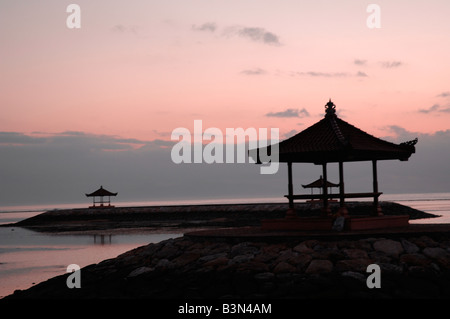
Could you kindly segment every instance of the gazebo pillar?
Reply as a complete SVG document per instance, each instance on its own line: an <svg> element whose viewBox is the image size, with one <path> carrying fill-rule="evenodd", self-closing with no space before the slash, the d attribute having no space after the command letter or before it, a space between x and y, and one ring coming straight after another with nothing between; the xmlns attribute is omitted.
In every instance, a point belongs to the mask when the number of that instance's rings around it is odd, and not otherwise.
<svg viewBox="0 0 450 319"><path fill-rule="evenodd" d="M341 160L339 163L339 182L340 202L340 206L338 211L338 215L343 216L348 216L348 212L347 208L345 204L345 193L344 180L343 163Z"/></svg>
<svg viewBox="0 0 450 319"><path fill-rule="evenodd" d="M331 214L331 211L329 207L328 200L327 178L327 167L326 169L327 164L326 162L322 164L323 174L323 210L324 214L329 215Z"/></svg>
<svg viewBox="0 0 450 319"><path fill-rule="evenodd" d="M289 207L286 216L286 218L293 218L297 217L295 211L294 206L293 191L293 187L292 168L292 162L287 162L288 168L288 191Z"/></svg>
<svg viewBox="0 0 450 319"><path fill-rule="evenodd" d="M378 196L378 190L377 171L377 160L372 160L373 181L373 191L374 195L373 208L373 214L379 216L383 215L381 208L379 204Z"/></svg>

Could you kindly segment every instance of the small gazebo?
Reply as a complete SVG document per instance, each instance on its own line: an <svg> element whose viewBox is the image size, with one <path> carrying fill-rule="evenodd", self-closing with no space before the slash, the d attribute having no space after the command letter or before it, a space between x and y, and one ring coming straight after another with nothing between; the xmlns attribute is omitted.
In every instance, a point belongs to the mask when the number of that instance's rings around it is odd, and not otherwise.
<svg viewBox="0 0 450 319"><path fill-rule="evenodd" d="M324 184L327 185L324 187L328 188L329 192L328 193L329 197L329 201L335 202L336 200L332 198L332 188L336 188L339 187L339 184L333 183L329 181L326 181L326 184L321 174L320 178L308 184L304 185L302 183L302 187L305 189L311 189L311 195L314 195L314 189L319 189L320 194L324 193L323 192ZM310 199L306 201L312 204L316 203L320 203L323 199Z"/></svg>
<svg viewBox="0 0 450 319"><path fill-rule="evenodd" d="M399 144L395 144L375 137L344 121L336 115L336 105L330 100L325 106L325 115L323 119L297 134L281 142L275 147L269 146L263 151L256 149L248 152L260 164L259 153L270 154L271 158L278 158L278 162L286 162L288 169L288 192L285 196L290 204L285 220L270 220L262 224L269 228L297 229L315 227L331 230L330 221L336 220L336 216L348 219L348 225L353 222L354 228L392 227L401 225L405 225L405 216L383 216L378 199L382 193L378 191L377 168L377 162L381 160L394 160L407 161L415 149L417 139ZM322 194L306 194L294 195L293 190L292 168L293 163L311 163L322 166L323 178ZM344 162L360 162L367 161L372 162L372 172L373 180L371 192L351 193L346 193L344 183L344 171L343 166ZM294 208L294 201L298 199L321 199L323 203L323 213L322 220L314 220L314 226L308 223L312 219L299 219ZM366 197L373 198L373 214L368 219L352 218L348 214L345 202L345 198L363 198ZM328 194L327 163L339 163L339 194ZM331 197L339 199L340 206L336 215L332 217L328 202ZM278 148L278 154L274 153Z"/></svg>
<svg viewBox="0 0 450 319"><path fill-rule="evenodd" d="M326 181L326 184L321 174L320 178L308 184L304 185L302 183L302 187L306 189L306 188L310 188L311 190L311 194L313 194L313 189L318 188L322 193L323 187L324 189L324 184L326 185L325 187L327 187L330 191L329 195L330 194L331 196L331 191L333 187L339 187L339 184L333 183L329 181Z"/></svg>
<svg viewBox="0 0 450 319"><path fill-rule="evenodd" d="M90 208L94 208L115 207L111 204L110 197L113 196L117 196L118 193L113 193L105 189L101 186L99 189L89 194L84 194L88 197L93 197L93 206L90 206ZM100 199L96 200L97 196ZM103 198L107 197L107 200Z"/></svg>

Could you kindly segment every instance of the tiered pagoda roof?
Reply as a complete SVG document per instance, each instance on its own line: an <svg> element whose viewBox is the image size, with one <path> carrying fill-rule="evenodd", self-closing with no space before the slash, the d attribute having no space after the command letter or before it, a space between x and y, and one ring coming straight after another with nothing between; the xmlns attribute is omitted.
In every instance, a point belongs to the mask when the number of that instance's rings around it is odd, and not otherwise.
<svg viewBox="0 0 450 319"><path fill-rule="evenodd" d="M392 143L375 137L337 117L334 103L330 101L325 105L326 113L323 119L292 137L279 143L279 162L293 162L316 163L362 161L395 159L405 161L415 152L415 146L417 139L399 144Z"/></svg>

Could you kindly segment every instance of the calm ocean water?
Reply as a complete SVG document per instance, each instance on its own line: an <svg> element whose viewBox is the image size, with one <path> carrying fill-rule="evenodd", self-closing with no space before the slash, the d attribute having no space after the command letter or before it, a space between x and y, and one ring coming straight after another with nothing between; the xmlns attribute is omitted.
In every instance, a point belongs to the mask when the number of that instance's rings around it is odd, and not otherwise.
<svg viewBox="0 0 450 319"><path fill-rule="evenodd" d="M0 298L12 293L17 289L25 289L37 283L65 273L68 265L77 264L81 267L114 257L131 249L154 242L159 242L166 239L182 236L181 233L162 234L148 233L137 233L107 236L95 235L53 235L40 233L16 227L0 227ZM417 220L410 223L450 223L450 193L425 193L421 194L402 194L382 195L381 200L386 201L392 201L440 216L436 218ZM84 207L87 203L58 205L0 207L0 224L13 223L36 215L48 210L70 208ZM175 201L130 202L114 203L117 206L187 205L192 204L221 204L242 203L285 202L285 198L245 198L241 199L220 199Z"/></svg>

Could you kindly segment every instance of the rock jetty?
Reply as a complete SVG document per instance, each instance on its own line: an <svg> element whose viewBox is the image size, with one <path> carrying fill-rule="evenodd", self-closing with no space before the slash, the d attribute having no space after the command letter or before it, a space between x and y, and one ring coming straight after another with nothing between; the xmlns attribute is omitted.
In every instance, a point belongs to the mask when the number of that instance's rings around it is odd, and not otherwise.
<svg viewBox="0 0 450 319"><path fill-rule="evenodd" d="M248 298L257 299L296 298L300 299L315 298L386 298L390 299L419 298L450 298L450 234L441 232L425 234L405 234L374 236L311 239L303 238L256 238L240 239L193 236L189 235L139 247L116 257L81 268L81 288L68 289L66 283L68 274L59 276L22 291L17 291L4 299L55 298L103 299L108 298L128 299L133 298L169 299L180 298ZM367 269L370 264L379 265L381 288L369 288L366 281L371 274Z"/></svg>
<svg viewBox="0 0 450 319"><path fill-rule="evenodd" d="M60 232L77 231L81 232L120 229L145 228L159 230L165 230L207 227L227 227L260 226L263 219L280 218L286 215L287 203L263 203L261 204L237 204L203 205L160 206L140 207L88 208L54 210L46 212L11 225L1 225L5 227L13 226L28 228L36 231L49 232ZM407 206L392 202L380 202L384 215L409 215L410 220L416 219L437 217L438 216L417 210ZM347 205L349 212L352 216L365 215L370 215L372 208L372 202L349 202ZM296 203L295 208L299 216L307 217L321 215L320 205L313 206L307 203ZM331 203L331 208L335 213L340 205L336 203Z"/></svg>

